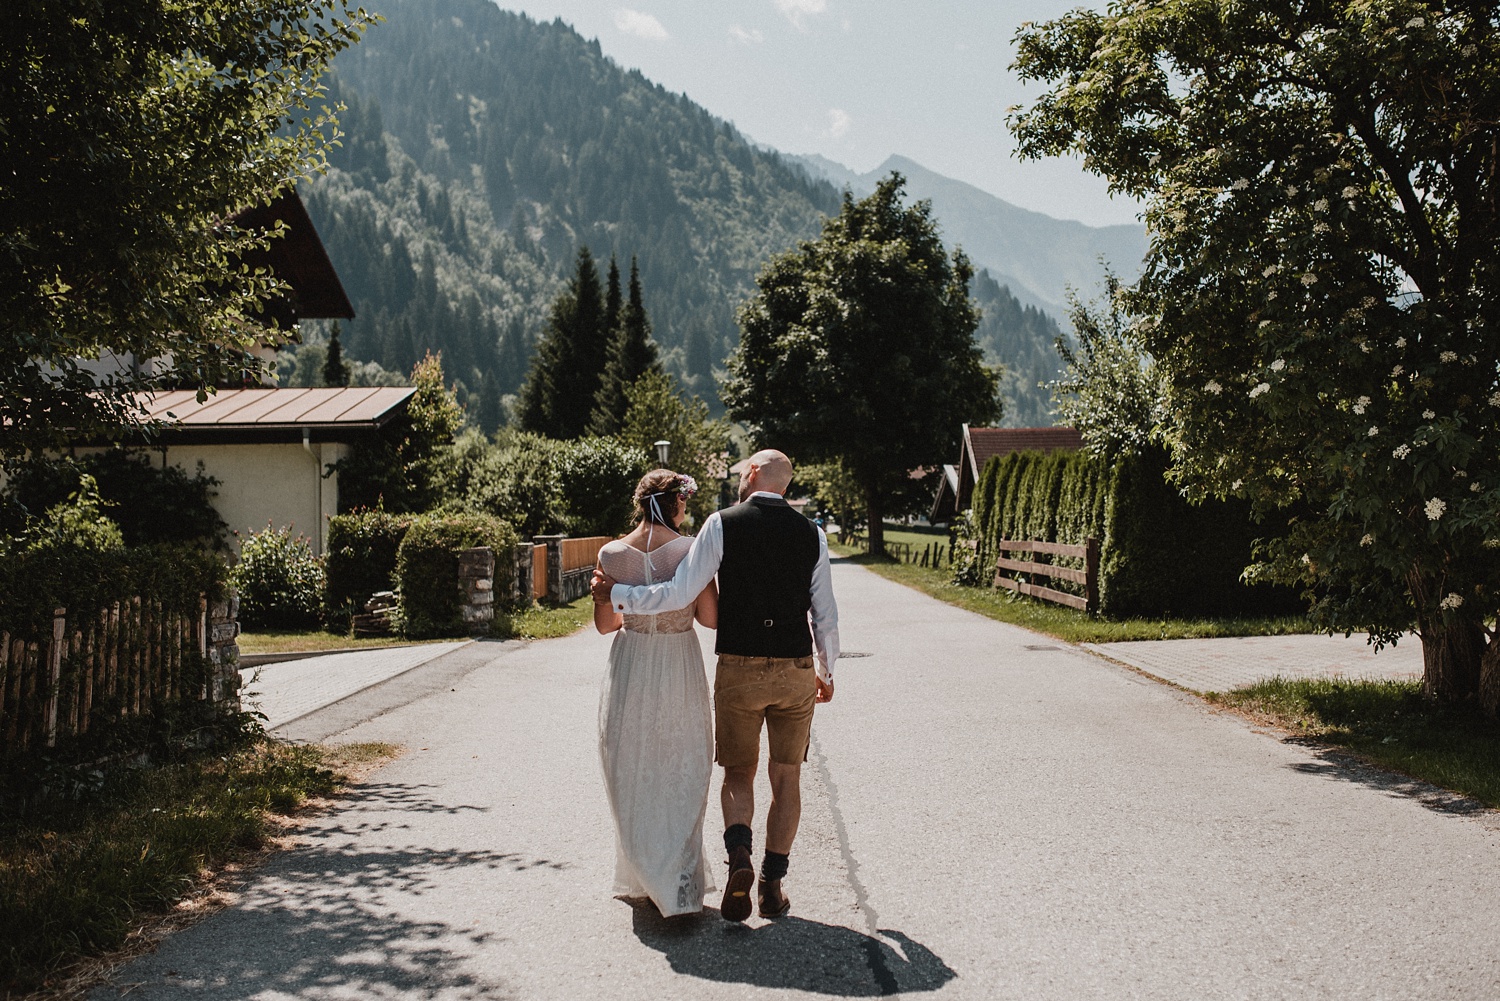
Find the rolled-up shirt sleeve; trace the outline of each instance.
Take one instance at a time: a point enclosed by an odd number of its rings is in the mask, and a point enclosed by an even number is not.
[[[622,614],[654,614],[682,609],[692,604],[718,572],[723,556],[723,529],[719,513],[715,512],[706,519],[702,530],[670,581],[653,584],[631,586],[617,583],[611,590],[611,603],[614,610]]]
[[[810,616],[815,649],[817,674],[824,682],[831,682],[833,669],[839,655],[838,611],[833,592],[829,556],[826,535],[819,529],[820,547],[818,561],[814,569],[811,584],[811,609]]]

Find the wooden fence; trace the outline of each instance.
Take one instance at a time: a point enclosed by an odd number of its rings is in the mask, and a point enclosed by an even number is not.
[[[1000,554],[996,561],[994,586],[1003,587],[1021,594],[1092,612],[1098,610],[1099,541],[1091,536],[1082,546],[1032,540],[1000,540],[994,545]],[[1068,557],[1084,560],[1084,567],[1080,569],[1032,560],[1009,558],[1005,553],[1025,553]],[[1084,595],[1062,591],[1033,582],[1037,577],[1068,581],[1083,585]],[[1023,575],[1024,578],[1007,576],[1007,572]]]
[[[935,538],[932,542],[922,545],[906,541],[885,541],[886,555],[905,563],[925,567],[940,568],[946,565],[952,566],[954,547],[951,543]],[[858,532],[844,532],[839,535],[840,544],[864,548],[867,552],[869,547],[868,535]]]
[[[140,716],[163,703],[225,699],[234,696],[235,639],[234,602],[200,600],[194,613],[169,610],[157,602],[138,598],[71,620],[65,608],[55,609],[50,635],[22,636],[0,631],[0,751],[7,755],[55,745],[61,740],[86,734],[106,713],[120,717]]]

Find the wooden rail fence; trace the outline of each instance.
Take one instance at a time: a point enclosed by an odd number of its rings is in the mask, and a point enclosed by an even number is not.
[[[23,636],[0,631],[0,751],[7,754],[54,746],[62,739],[86,734],[102,712],[122,717],[143,715],[162,703],[234,697],[236,687],[225,679],[233,673],[235,655],[229,652],[237,633],[232,602],[200,600],[194,614],[171,610],[157,602],[135,598],[71,620],[65,607],[54,611],[50,634]]]
[[[994,546],[1001,555],[997,558],[994,585],[1026,595],[1091,612],[1098,610],[1099,541],[1090,536],[1082,546],[1032,540],[1001,540]],[[1080,569],[1032,560],[1009,558],[1005,553],[1026,553],[1077,558],[1084,560],[1084,567]],[[1068,581],[1083,585],[1084,595],[1078,595],[1031,582],[1038,577]],[[1023,575],[1026,579],[1008,576],[1006,572]]]

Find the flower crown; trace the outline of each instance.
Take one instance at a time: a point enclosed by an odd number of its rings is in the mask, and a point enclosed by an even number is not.
[[[686,474],[677,474],[676,489],[656,490],[644,496],[648,498],[652,497],[663,496],[674,493],[684,498],[692,497],[696,492],[698,488],[694,478]]]

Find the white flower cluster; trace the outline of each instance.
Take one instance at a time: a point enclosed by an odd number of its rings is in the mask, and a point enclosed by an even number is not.
[[[1263,382],[1253,388],[1249,393],[1249,398],[1253,399],[1271,390],[1269,383]]]
[[[1231,490],[1236,491],[1240,490],[1243,485],[1243,479],[1236,479],[1231,485]]]
[[[1359,345],[1360,350],[1364,353],[1368,354],[1372,351],[1368,343],[1369,342],[1362,341]]]
[[[1205,391],[1214,395],[1219,395],[1222,391],[1222,387],[1216,380],[1209,380],[1204,386]]]
[[[1353,411],[1356,415],[1363,415],[1371,402],[1371,398],[1367,396],[1360,396],[1352,407]]]
[[[1300,281],[1305,286],[1310,286],[1316,283],[1318,279],[1316,275],[1310,272],[1302,275]]]
[[[1278,358],[1271,363],[1270,367],[1272,371],[1279,372],[1285,368],[1285,363],[1284,359]]]
[[[1493,406],[1500,407],[1500,391],[1498,391],[1491,395],[1488,400],[1489,404]]]
[[[1435,418],[1435,412],[1430,409],[1422,411],[1422,418],[1426,420],[1431,420]]]
[[[1425,19],[1420,16],[1414,16],[1405,25],[1406,28],[1420,28],[1425,27],[1426,23]]]
[[[1458,360],[1458,356],[1456,352],[1450,350],[1441,352],[1440,356],[1440,362],[1445,363],[1450,363]]]
[[[1407,346],[1407,339],[1403,336],[1398,338],[1394,343],[1396,348],[1403,349]]]
[[[1424,507],[1425,514],[1430,521],[1437,521],[1442,517],[1447,507],[1446,502],[1439,498],[1435,497],[1428,500]]]
[[[1263,277],[1270,277],[1276,274],[1279,270],[1279,265],[1272,264],[1263,269]]]
[[[1368,430],[1367,437],[1377,437],[1380,432],[1378,426],[1371,426]]]
[[[1297,185],[1288,185],[1285,190],[1288,197],[1296,197],[1299,193],[1300,189]]]
[[[1361,539],[1359,544],[1363,547],[1368,547],[1374,544],[1374,538],[1373,534],[1366,533]]]
[[[1468,58],[1475,56],[1478,52],[1478,47],[1471,43],[1465,45],[1460,51],[1461,56]]]
[[[1325,213],[1329,212],[1330,204],[1327,198],[1320,198],[1315,202],[1313,207],[1316,212],[1321,213]]]
[[[1445,610],[1456,609],[1462,605],[1464,600],[1462,596],[1457,593],[1450,593],[1440,601],[1440,608]]]
[[[1355,186],[1351,185],[1345,187],[1342,191],[1342,197],[1348,200],[1356,199],[1360,193],[1360,189]]]
[[[1391,377],[1394,378],[1401,376],[1405,371],[1403,366],[1398,364],[1393,369],[1391,373]]]
[[[1249,181],[1245,178],[1238,178],[1230,186],[1231,190],[1246,190],[1249,186]]]
[[[1313,227],[1313,231],[1316,233],[1326,233],[1331,231],[1331,228],[1327,222],[1318,222]]]
[[[1407,458],[1411,451],[1408,445],[1403,443],[1393,450],[1392,457],[1398,459],[1403,459]]]
[[[1477,493],[1481,491],[1481,485],[1477,482],[1471,483],[1469,488],[1470,492]]]

